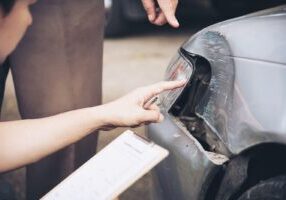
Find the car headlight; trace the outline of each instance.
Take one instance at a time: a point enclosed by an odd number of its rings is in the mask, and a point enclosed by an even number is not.
[[[181,80],[185,80],[189,81],[193,71],[193,66],[191,62],[184,56],[182,52],[178,52],[174,58],[171,61],[166,71],[164,79],[168,81]],[[167,111],[169,110],[178,98],[182,92],[184,88],[183,87],[171,90],[162,93],[159,98],[160,98],[160,102],[161,106],[162,107]]]

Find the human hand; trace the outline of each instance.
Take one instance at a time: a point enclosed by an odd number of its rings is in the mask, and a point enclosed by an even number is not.
[[[157,25],[163,25],[167,23],[168,22],[172,27],[177,28],[179,27],[179,23],[177,19],[176,18],[175,14],[178,3],[178,0],[146,0],[142,0],[143,5],[147,13],[149,21],[154,24]],[[157,3],[159,7],[160,8],[156,8],[156,4]]]
[[[104,111],[106,116],[106,121],[107,123],[103,129],[108,130],[117,127],[134,127],[139,126],[145,124],[161,122],[163,120],[163,116],[160,112],[159,106],[152,104],[146,107],[146,103],[150,101],[154,97],[164,91],[174,89],[183,86],[187,81],[163,81],[165,82],[160,82],[152,85],[139,88],[120,98],[114,101],[104,105]]]

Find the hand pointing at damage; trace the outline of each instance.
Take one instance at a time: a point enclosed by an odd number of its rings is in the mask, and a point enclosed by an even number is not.
[[[182,87],[185,83],[184,79],[183,81],[170,81],[160,82],[152,85],[139,88],[120,98],[114,101],[104,105],[105,115],[106,118],[109,123],[104,126],[108,129],[116,127],[129,127],[129,126],[133,127],[143,125],[141,124],[156,123],[163,121],[163,116],[160,112],[160,110],[156,104],[149,104],[146,108],[147,103],[154,97],[164,91],[174,89],[180,87]]]
[[[175,15],[176,9],[178,4],[178,0],[142,0],[143,5],[147,13],[149,21],[154,24],[157,25],[163,25],[167,23],[169,23],[172,27],[177,28],[179,27],[179,23]]]
[[[0,145],[1,149],[0,154],[0,172],[6,171],[12,169],[28,164],[32,163],[81,139],[96,130],[102,130],[111,129],[117,127],[132,127],[150,123],[163,121],[163,117],[158,107],[154,104],[145,105],[155,96],[164,91],[182,87],[186,81],[173,81],[171,82],[162,82],[139,88],[128,94],[112,102],[98,106],[80,109],[44,118],[36,119],[12,121],[8,122],[0,122]],[[10,150],[13,145],[13,151]]]

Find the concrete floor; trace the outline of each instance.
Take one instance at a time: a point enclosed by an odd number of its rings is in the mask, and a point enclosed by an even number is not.
[[[168,63],[177,50],[180,45],[190,36],[193,31],[166,31],[161,32],[156,29],[155,32],[144,33],[137,36],[131,36],[119,39],[106,39],[104,45],[103,95],[103,102],[108,102],[120,96],[137,87],[149,84],[162,80],[166,68]],[[121,199],[126,200],[130,200],[134,199],[141,200],[149,200],[149,192],[152,185],[150,175],[146,175],[129,189],[121,196]],[[2,120],[8,120],[19,119],[19,116],[17,108],[11,76],[8,77],[7,84],[7,88],[3,105],[2,114]],[[24,199],[24,177],[25,169],[20,169],[12,174],[10,173],[5,176],[8,177],[15,177],[12,179],[16,182],[19,199]],[[108,143],[123,131],[123,129],[116,129],[112,131],[100,133],[99,142],[99,149],[103,148]],[[135,130],[141,134],[144,134],[144,127],[140,128]]]

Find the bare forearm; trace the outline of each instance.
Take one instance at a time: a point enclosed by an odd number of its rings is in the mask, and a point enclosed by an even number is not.
[[[74,143],[95,130],[99,129],[105,125],[104,111],[102,106],[97,106],[99,107],[87,108],[68,112],[50,117],[39,119],[4,122],[0,122],[0,133],[1,137],[0,144],[0,171],[4,171],[32,163],[70,144]]]
[[[132,92],[117,100],[107,104],[95,107],[77,110],[68,112],[54,116],[40,119],[5,122],[0,122],[0,172],[16,168],[36,161],[62,148],[79,140],[93,131],[100,129],[108,129],[116,127],[122,127],[137,126],[143,124],[163,121],[163,117],[158,106],[153,105],[148,108],[144,107],[145,103],[153,97],[164,91],[174,89],[184,85],[186,81],[175,81],[171,82],[162,82],[146,87],[142,87]]]

